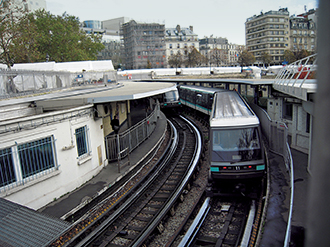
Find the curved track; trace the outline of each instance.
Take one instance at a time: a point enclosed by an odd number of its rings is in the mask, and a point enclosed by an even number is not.
[[[172,210],[176,202],[182,198],[182,194],[193,174],[199,160],[201,153],[201,138],[196,128],[187,119],[181,118],[173,118],[170,122],[174,134],[170,136],[171,142],[159,160],[149,172],[137,183],[135,176],[126,182],[130,189],[123,192],[118,189],[119,198],[113,199],[108,198],[104,201],[115,200],[119,201],[111,205],[103,202],[79,219],[73,228],[72,233],[68,232],[52,245],[59,245],[72,246],[105,246],[109,245],[126,246],[138,246],[145,242],[148,242],[148,236],[156,231],[162,231],[162,226],[161,222]],[[100,208],[103,210],[101,218],[94,215],[95,211],[100,212]],[[64,242],[62,238],[66,238]]]

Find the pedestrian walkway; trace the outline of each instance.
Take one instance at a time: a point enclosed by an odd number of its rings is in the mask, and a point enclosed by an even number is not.
[[[271,152],[269,155],[269,199],[267,207],[266,218],[262,235],[259,246],[264,246],[283,247],[285,239],[287,226],[287,220],[289,215],[291,191],[290,188],[290,179],[289,174],[287,171],[282,157]],[[291,237],[290,246],[303,246],[304,240],[304,233],[306,225],[307,206],[306,201],[306,196],[309,178],[309,174],[307,170],[308,160],[308,155],[305,154],[294,149],[291,149],[294,171],[294,195],[293,210],[291,226]]]
[[[149,138],[147,139],[135,149],[131,153],[129,157],[130,164],[123,166],[118,169],[118,162],[113,162],[104,167],[99,174],[74,191],[49,204],[41,209],[39,211],[58,218],[66,218],[65,216],[70,214],[80,208],[87,201],[99,195],[112,186],[121,179],[125,177],[128,173],[155,149],[162,139],[166,131],[167,120],[164,114],[160,111],[160,115],[156,124],[156,128]],[[123,159],[123,164],[126,162]]]

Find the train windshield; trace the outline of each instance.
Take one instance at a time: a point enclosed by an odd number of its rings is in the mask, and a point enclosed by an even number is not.
[[[257,126],[252,128],[234,129],[225,129],[213,130],[212,153],[212,161],[216,161],[223,162],[221,161],[232,162],[236,162],[253,160],[261,158],[260,140]]]
[[[165,95],[165,102],[171,102],[178,101],[179,97],[178,91],[169,91],[171,92],[166,92]]]

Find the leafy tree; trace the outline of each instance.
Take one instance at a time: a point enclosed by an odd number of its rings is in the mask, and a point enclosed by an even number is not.
[[[14,4],[12,0],[8,0],[6,1],[1,1],[0,12],[0,62],[5,64],[10,68],[14,62],[14,55],[12,54],[10,49],[12,45],[14,40],[18,37],[20,33],[19,29],[20,29],[19,23],[25,19],[25,14],[26,12],[23,5]]]
[[[147,67],[145,68],[150,69],[152,68],[152,66],[150,60],[148,58],[147,63]]]
[[[243,50],[239,55],[238,59],[238,63],[239,63],[241,67],[246,66],[247,66],[254,63],[256,59],[255,59],[254,55],[246,50]]]
[[[168,64],[173,67],[177,68],[180,67],[183,62],[183,57],[180,51],[179,51],[175,54],[173,54],[169,56],[168,60]]]
[[[32,24],[36,26],[37,31],[39,35],[36,38],[38,50],[40,54],[39,61],[45,61],[46,56],[49,56],[50,60],[53,60],[57,62],[75,61],[92,60],[96,60],[98,52],[105,48],[101,41],[101,36],[92,34],[86,35],[79,27],[79,20],[77,17],[69,15],[65,13],[61,15],[56,16],[44,10],[37,10],[37,11],[29,15]]]
[[[36,27],[32,21],[31,23],[31,15],[26,15],[25,18],[22,18],[17,28],[18,34],[13,41],[10,46],[10,52],[14,59],[15,63],[20,63],[27,62],[27,63],[39,61],[46,58],[41,56],[41,54],[38,49],[38,45],[37,41],[40,36]]]
[[[269,65],[270,64],[272,60],[270,55],[266,52],[262,52],[261,57],[261,59],[265,67],[265,64]]]
[[[284,60],[288,62],[288,64],[292,63],[296,61],[296,58],[294,54],[291,50],[285,50],[284,53]]]
[[[299,60],[304,58],[310,55],[310,52],[306,51],[308,50],[302,49],[297,49],[299,50],[294,50],[293,52],[295,56],[296,60]]]

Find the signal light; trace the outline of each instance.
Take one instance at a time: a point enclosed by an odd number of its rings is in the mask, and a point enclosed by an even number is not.
[[[252,167],[253,166],[249,165],[248,168],[251,169]]]
[[[227,167],[223,167],[224,170],[228,168]]]

